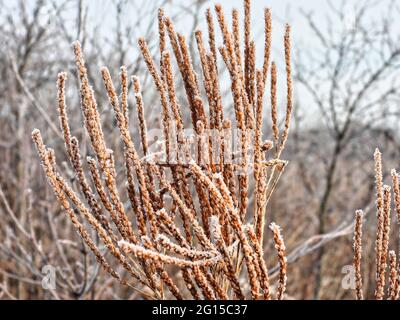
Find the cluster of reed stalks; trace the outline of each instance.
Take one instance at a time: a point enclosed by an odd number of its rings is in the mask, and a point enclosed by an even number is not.
[[[197,75],[185,37],[175,31],[173,23],[160,8],[158,16],[160,57],[158,62],[152,56],[145,39],[139,38],[138,44],[159,95],[162,112],[162,153],[152,151],[144,114],[155,110],[147,109],[142,97],[139,77],[133,76],[131,80],[138,120],[141,151],[135,145],[129,128],[130,108],[128,104],[129,81],[126,67],[121,67],[120,78],[121,93],[117,92],[108,69],[104,67],[101,71],[109,101],[113,109],[123,146],[126,190],[117,190],[117,179],[121,179],[113,152],[107,146],[94,93],[90,85],[81,47],[78,42],[73,45],[80,84],[81,107],[85,126],[94,156],[83,161],[77,138],[72,136],[68,120],[65,93],[66,73],[60,73],[58,77],[58,107],[60,124],[64,137],[66,150],[75,174],[76,187],[69,184],[60,171],[53,150],[45,146],[39,130],[34,130],[32,135],[46,175],[55,195],[78,232],[106,272],[123,284],[139,291],[144,298],[161,299],[174,297],[178,299],[283,299],[286,286],[286,252],[280,229],[274,222],[270,224],[280,267],[277,282],[273,284],[264,258],[263,241],[264,237],[266,206],[287,163],[281,157],[289,132],[292,109],[292,90],[290,58],[290,26],[286,27],[284,41],[287,81],[287,109],[282,133],[277,121],[277,67],[271,60],[271,12],[265,8],[265,37],[264,60],[260,68],[256,67],[256,46],[251,34],[250,17],[250,0],[245,0],[244,6],[243,46],[241,40],[238,11],[233,9],[231,29],[220,5],[215,5],[215,13],[224,43],[217,49],[214,16],[210,8],[206,12],[208,47],[204,41],[202,31],[197,31],[195,35],[202,75]],[[229,105],[222,97],[220,79],[219,55],[230,75],[234,117],[231,121],[226,115]],[[271,140],[264,140],[266,105],[264,99],[268,76],[270,85]],[[174,56],[186,94],[186,100],[180,103],[176,90],[176,76],[172,62]],[[185,135],[183,104],[189,107],[194,137]],[[231,138],[237,139],[239,147],[236,151],[231,148]],[[167,47],[168,38],[173,53]],[[95,230],[95,239],[90,229]]]
[[[389,250],[390,237],[391,231],[391,222],[392,218],[391,213],[392,201],[391,199],[392,191],[394,196],[394,205],[397,215],[397,223],[400,223],[400,193],[399,176],[395,169],[391,170],[392,183],[392,187],[383,184],[382,161],[382,154],[377,148],[374,153],[375,167],[375,174],[377,218],[377,225],[375,247],[376,275],[375,278],[376,285],[375,290],[375,299],[380,300],[384,299],[395,300],[399,299],[400,289],[400,261],[395,260],[399,260],[400,252],[396,255],[395,250]],[[356,291],[356,296],[358,300],[363,300],[363,286],[361,265],[362,249],[362,227],[364,214],[362,210],[357,210],[356,215],[353,244],[354,252],[354,263]]]

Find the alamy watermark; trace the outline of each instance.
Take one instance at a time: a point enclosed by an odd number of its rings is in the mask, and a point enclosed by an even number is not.
[[[241,130],[236,128],[222,129],[204,129],[200,130],[186,129],[176,133],[175,127],[172,123],[169,127],[167,139],[165,139],[165,132],[160,129],[148,129],[149,152],[144,160],[162,165],[187,165],[194,159],[200,166],[213,165],[232,165],[236,175],[248,175],[249,171],[253,170],[252,165],[255,159],[255,146],[258,145],[260,152],[265,152],[274,147],[273,142],[268,140],[262,141],[257,141],[253,130]]]
[[[43,275],[42,281],[41,284],[43,289],[46,290],[55,290],[56,288],[56,269],[54,266],[48,265],[43,266],[43,267],[41,271]]]
[[[343,289],[348,290],[352,290],[356,289],[356,276],[355,269],[353,265],[346,265],[342,267],[341,273],[344,274],[344,277],[342,278],[341,285]]]

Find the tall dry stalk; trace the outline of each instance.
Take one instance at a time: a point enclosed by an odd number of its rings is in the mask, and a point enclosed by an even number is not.
[[[397,223],[400,223],[399,217],[399,201],[400,197],[399,180],[396,170],[391,170],[393,188],[383,184],[382,154],[377,148],[374,153],[375,167],[375,179],[377,199],[376,201],[377,213],[377,223],[375,247],[376,254],[375,299],[380,300],[386,299],[393,300],[397,300],[400,293],[399,287],[400,281],[400,263],[397,263],[399,252],[396,257],[396,252],[389,249],[389,243],[391,231],[391,209],[392,205],[391,200],[391,195],[392,189],[394,194],[394,206],[397,213]],[[363,211],[357,209],[356,215],[353,244],[354,252],[354,262],[356,289],[356,296],[359,300],[363,299],[362,276],[361,266],[362,230]],[[387,286],[387,293],[384,292]]]

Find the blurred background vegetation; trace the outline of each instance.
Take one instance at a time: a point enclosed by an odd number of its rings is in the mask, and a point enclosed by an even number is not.
[[[398,1],[326,1],[312,0],[300,3],[273,0],[269,1],[253,1],[255,36],[262,27],[261,9],[266,6],[272,8],[274,28],[273,55],[279,68],[283,68],[281,48],[276,45],[283,36],[283,24],[288,21],[292,26],[295,82],[295,108],[294,123],[284,156],[290,162],[267,210],[267,222],[275,221],[282,226],[289,256],[288,297],[298,299],[354,299],[354,292],[343,287],[343,266],[352,264],[352,226],[355,209],[362,208],[366,211],[365,237],[363,268],[367,297],[373,297],[374,259],[375,211],[373,177],[373,151],[378,146],[384,155],[385,179],[390,179],[390,168],[399,168],[400,28],[400,9]],[[176,28],[191,37],[196,29],[204,26],[204,11],[214,3],[203,0],[155,0],[151,1],[127,0],[90,1],[78,0],[17,0],[12,2],[0,1],[0,165],[0,298],[7,299],[117,299],[139,298],[136,293],[126,289],[102,272],[67,220],[47,185],[31,141],[31,131],[38,127],[59,156],[61,162],[66,160],[57,118],[56,83],[57,73],[65,69],[69,75],[67,98],[73,132],[82,142],[86,134],[82,127],[79,107],[78,84],[75,72],[71,43],[77,39],[82,43],[109,145],[115,149],[117,162],[120,148],[117,130],[100,79],[99,68],[105,64],[117,76],[120,65],[127,65],[129,74],[140,76],[143,87],[148,127],[158,127],[160,112],[156,92],[138,52],[137,37],[144,36],[151,46],[157,45],[156,10],[162,6],[176,23]],[[57,270],[57,290],[42,289],[42,267],[52,264]],[[220,1],[227,11],[233,6],[240,8],[242,3],[238,1]],[[267,238],[264,251],[267,256],[273,250]],[[133,116],[131,130],[137,130],[137,119]],[[73,182],[74,177],[65,164],[68,178]],[[276,261],[269,259],[271,271]],[[200,71],[196,56],[191,56]],[[399,234],[399,226],[394,226],[394,232]],[[284,85],[280,91],[284,102]],[[399,243],[392,245],[399,252]],[[230,86],[227,80],[222,87]]]

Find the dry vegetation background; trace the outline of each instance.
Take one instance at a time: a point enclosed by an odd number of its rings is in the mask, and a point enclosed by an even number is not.
[[[365,210],[363,265],[365,296],[372,299],[374,292],[375,199],[373,152],[377,146],[383,152],[384,180],[390,180],[390,168],[399,168],[399,71],[400,61],[399,30],[392,24],[400,15],[397,1],[383,1],[384,5],[369,1],[355,1],[349,25],[347,11],[341,1],[331,1],[328,27],[316,24],[313,14],[301,11],[302,27],[308,29],[314,47],[299,44],[293,39],[293,64],[295,97],[294,120],[284,157],[290,161],[267,209],[267,222],[276,221],[282,227],[288,254],[288,276],[287,297],[297,299],[351,299],[355,297],[354,290],[343,288],[343,266],[351,265],[353,260],[352,241],[354,210],[361,208]],[[127,65],[129,74],[149,75],[135,41],[143,35],[152,50],[157,44],[156,13],[160,5],[177,22],[183,14],[191,29],[187,34],[194,34],[206,7],[213,4],[199,0],[181,2],[163,1],[112,1],[115,25],[104,32],[100,22],[93,23],[87,13],[93,3],[76,0],[54,1],[22,1],[15,1],[14,11],[0,10],[0,297],[6,299],[119,299],[138,298],[138,294],[120,285],[101,270],[65,216],[45,180],[31,138],[33,128],[40,128],[48,144],[55,148],[59,164],[67,160],[57,119],[56,74],[67,69],[70,78],[67,92],[70,122],[75,134],[82,142],[81,148],[85,150],[85,134],[79,108],[78,81],[74,65],[71,43],[78,39],[82,44],[91,81],[94,87],[108,144],[117,150],[120,142],[114,118],[98,72],[103,64],[111,70],[119,70],[120,65]],[[142,82],[146,106],[156,106],[146,114],[148,126],[159,126],[158,96],[149,78]],[[57,290],[42,289],[42,268],[47,264],[57,268]],[[277,262],[269,236],[264,246],[269,269],[274,270]],[[127,20],[125,14],[133,8],[142,19]],[[132,117],[132,137],[137,137],[137,119]],[[398,237],[394,236],[390,247],[399,252]],[[72,184],[74,177],[65,164],[65,173]],[[393,235],[399,234],[399,228],[393,219]],[[194,64],[201,74],[198,58],[193,54]],[[254,1],[253,10],[260,4]],[[0,8],[7,7],[0,1]]]

